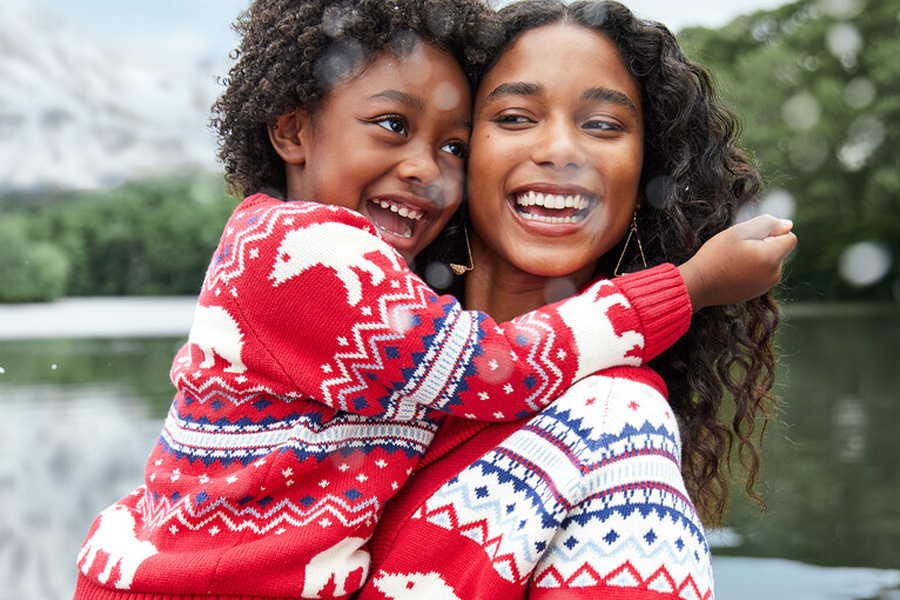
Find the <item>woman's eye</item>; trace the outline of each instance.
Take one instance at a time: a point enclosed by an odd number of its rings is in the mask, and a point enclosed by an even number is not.
[[[374,123],[387,130],[400,135],[407,135],[407,126],[405,121],[402,117],[396,116],[389,116],[373,120]]]
[[[616,124],[606,120],[592,119],[584,123],[583,128],[596,131],[605,132],[618,132],[623,131],[622,127]]]
[[[502,126],[524,126],[535,122],[530,117],[520,114],[502,114],[494,119],[494,122]]]
[[[453,141],[445,144],[441,147],[441,150],[459,158],[465,159],[467,157],[468,149],[466,144],[460,141]]]

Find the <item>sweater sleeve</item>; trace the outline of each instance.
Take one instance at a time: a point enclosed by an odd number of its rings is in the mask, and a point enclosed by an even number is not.
[[[198,310],[219,313],[235,339],[229,377],[250,379],[264,391],[290,397],[312,397],[335,409],[395,420],[420,418],[431,409],[479,420],[513,420],[537,412],[575,381],[595,371],[614,365],[639,365],[686,331],[691,309],[677,270],[669,264],[613,281],[596,281],[576,297],[543,308],[506,323],[497,323],[484,313],[465,311],[452,296],[439,296],[414,274],[368,220],[350,210],[311,203],[265,202],[258,199],[241,205],[230,220],[205,281]]]
[[[578,483],[567,496],[569,504],[556,503],[552,520],[556,526],[531,573],[528,597],[537,600],[617,598],[639,600],[694,598],[713,599],[712,562],[702,523],[686,491],[681,470],[681,444],[676,419],[663,394],[651,387],[616,375],[617,370],[627,374],[628,369],[614,369],[586,380],[571,390],[583,398],[572,406],[570,417],[581,416],[578,433],[560,441],[569,448],[580,443],[586,446],[580,455]],[[567,430],[559,426],[567,420],[559,420],[546,430],[556,433]],[[580,405],[589,405],[590,414],[581,413]],[[541,428],[541,414],[533,421]]]

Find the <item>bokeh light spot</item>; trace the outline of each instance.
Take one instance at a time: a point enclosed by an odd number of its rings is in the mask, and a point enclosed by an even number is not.
[[[831,54],[835,57],[843,60],[847,56],[854,57],[858,55],[863,45],[863,40],[862,36],[856,27],[849,23],[837,23],[829,28],[826,37],[826,44]]]
[[[865,115],[854,120],[849,129],[847,142],[839,149],[837,155],[843,166],[849,171],[853,172],[861,170],[885,139],[885,127],[882,121],[872,116]]]
[[[875,284],[886,276],[892,265],[893,259],[889,249],[880,243],[872,241],[864,241],[852,245],[845,249],[839,260],[839,274],[847,282],[858,287],[863,287]]]
[[[460,103],[462,99],[458,89],[450,83],[445,81],[435,86],[432,96],[436,107],[441,110],[451,110],[457,107]]]
[[[435,261],[428,264],[425,269],[425,280],[433,289],[444,290],[450,287],[454,280],[454,276],[448,265],[442,262]]]
[[[751,203],[747,203],[739,207],[734,216],[732,224],[738,224],[749,220],[764,213],[761,202],[752,202]]]
[[[845,20],[851,19],[859,14],[863,8],[863,3],[859,0],[820,0],[818,7],[821,12],[836,19]]]
[[[818,101],[813,95],[807,92],[801,92],[788,99],[782,106],[782,116],[788,126],[792,129],[799,131],[803,131],[811,129],[818,123],[821,113],[821,109]]]
[[[549,280],[545,287],[544,292],[545,299],[547,303],[552,303],[574,296],[577,292],[577,288],[574,282],[570,279],[566,277],[557,277]]]
[[[783,188],[773,188],[763,197],[761,206],[762,212],[767,213],[779,218],[786,219],[792,219],[796,208],[796,202],[794,196],[787,190]]]
[[[654,208],[658,210],[666,210],[675,203],[675,198],[674,191],[675,181],[672,177],[664,175],[659,175],[650,179],[645,188],[645,197],[648,203]]]
[[[315,66],[315,75],[325,89],[332,89],[353,75],[354,71],[363,61],[363,52],[361,46],[355,41],[337,43],[327,50]]]
[[[850,107],[857,108],[864,108],[870,105],[875,99],[877,95],[877,89],[870,79],[863,77],[857,77],[850,81],[845,88],[844,94],[845,100]]]
[[[323,13],[322,22],[323,30],[325,34],[331,37],[339,37],[345,30],[350,28],[356,23],[358,16],[356,11],[353,7],[341,4],[337,4],[326,7]]]

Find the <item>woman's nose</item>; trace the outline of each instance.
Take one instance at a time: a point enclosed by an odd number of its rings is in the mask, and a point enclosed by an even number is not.
[[[574,125],[561,121],[548,121],[539,129],[538,138],[532,149],[532,159],[535,163],[560,169],[582,168],[586,163],[586,156],[580,140],[580,133]]]

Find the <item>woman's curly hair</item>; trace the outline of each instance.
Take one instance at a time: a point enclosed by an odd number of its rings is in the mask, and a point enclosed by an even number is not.
[[[498,11],[506,32],[504,48],[527,30],[555,23],[576,24],[600,33],[612,40],[641,92],[645,134],[641,189],[642,202],[636,218],[647,264],[684,263],[712,236],[733,224],[738,214],[755,205],[762,184],[759,173],[737,146],[739,123],[715,93],[709,72],[686,56],[672,33],[660,23],[638,19],[623,5],[610,1],[585,1],[566,4],[553,0],[520,1]],[[739,462],[746,471],[745,491],[755,500],[763,502],[757,491],[761,460],[762,434],[777,405],[772,393],[776,362],[772,343],[781,316],[770,293],[741,305],[705,308],[694,316],[688,334],[650,363],[666,380],[671,404],[679,419],[683,444],[682,468],[688,490],[706,523],[720,523],[728,498],[728,477],[735,442]],[[600,269],[610,274],[622,249],[622,243],[604,257]],[[639,254],[626,257],[625,272],[644,268]],[[500,58],[501,50],[486,66],[486,70]]]
[[[344,0],[339,2],[316,0],[255,0],[232,26],[241,36],[240,47],[232,53],[235,63],[225,81],[226,89],[212,107],[211,126],[218,131],[220,148],[217,156],[224,162],[228,191],[239,197],[265,189],[283,191],[286,186],[284,164],[271,145],[267,129],[280,116],[299,108],[315,111],[329,90],[386,52],[398,55],[412,47],[416,41],[422,41],[447,52],[457,59],[471,82],[478,67],[490,56],[489,49],[496,47],[501,32],[496,26],[495,12],[480,0]]]

